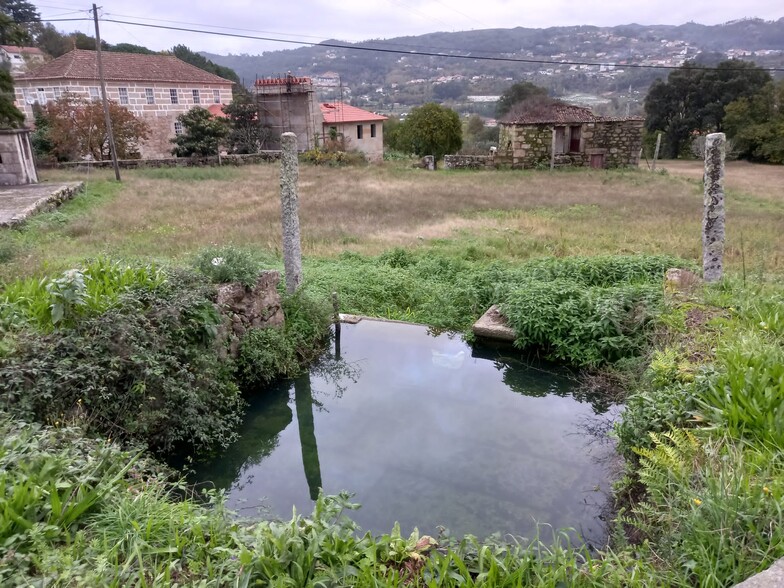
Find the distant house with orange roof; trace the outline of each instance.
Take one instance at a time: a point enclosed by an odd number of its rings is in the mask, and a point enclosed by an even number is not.
[[[383,158],[383,122],[388,118],[341,102],[319,104],[323,118],[323,135],[326,139],[332,136],[340,136],[346,141],[348,148],[357,149],[363,152],[369,160],[379,160]]]

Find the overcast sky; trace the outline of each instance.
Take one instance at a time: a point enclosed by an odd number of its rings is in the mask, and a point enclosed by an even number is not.
[[[564,26],[586,24],[605,26],[633,23],[648,24],[680,24],[690,21],[706,24],[716,24],[745,17],[757,17],[775,21],[784,15],[780,0],[713,0],[661,0],[649,2],[632,2],[628,0],[546,0],[539,2],[512,0],[314,0],[178,0],[98,0],[104,17],[158,24],[165,20],[191,24],[191,28],[223,27],[225,32],[316,42],[330,38],[353,41],[422,34],[427,32],[496,28]],[[129,42],[160,51],[181,43],[194,49],[219,53],[243,53],[256,54],[269,50],[292,48],[296,45],[145,28],[103,23],[101,36],[110,43]],[[33,0],[44,19],[73,18],[81,15],[66,13],[90,7],[75,0]],[[78,30],[92,34],[92,24],[84,22],[58,22],[53,24],[63,31]]]

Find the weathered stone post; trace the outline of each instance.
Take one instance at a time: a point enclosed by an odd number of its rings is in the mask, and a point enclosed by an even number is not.
[[[724,169],[726,138],[724,133],[712,133],[707,136],[705,146],[705,157],[703,233],[702,237],[703,245],[703,277],[706,282],[715,282],[721,280],[723,269],[723,258],[725,235],[724,176]]]
[[[281,135],[281,173],[280,180],[282,239],[286,288],[288,294],[294,293],[301,282],[302,270],[300,232],[298,212],[298,167],[297,138],[294,133],[286,132]]]
[[[422,162],[424,165],[426,170],[430,171],[434,171],[436,166],[435,159],[433,155],[427,155],[422,158]]]

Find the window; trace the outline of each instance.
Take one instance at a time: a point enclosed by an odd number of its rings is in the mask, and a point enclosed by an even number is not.
[[[121,105],[125,105],[129,104],[128,93],[128,89],[123,87],[119,87],[121,88],[118,88],[119,94],[119,102]]]
[[[220,90],[214,88],[213,93],[213,102],[218,104],[221,103]]]
[[[581,134],[581,126],[571,126],[570,131],[569,152],[580,152]]]
[[[178,104],[178,94],[177,89],[173,88],[169,90],[170,94],[170,99],[172,104]]]
[[[147,104],[155,104],[155,100],[153,88],[146,88],[145,91],[146,100]]]
[[[59,100],[61,98],[62,92],[61,88],[59,87],[54,87],[53,90],[53,95],[55,100]]]
[[[100,98],[99,91],[98,87],[90,87],[88,91],[89,91],[89,95],[91,100],[95,100]]]
[[[200,104],[200,93],[198,89],[193,89],[192,92],[193,100],[194,104]]]
[[[370,134],[371,138],[375,138],[376,136],[376,125],[375,123],[371,123],[370,128]]]
[[[363,138],[363,125],[359,124],[358,126],[357,124],[357,139],[360,140]]]
[[[174,125],[174,131],[176,136],[178,136],[182,135],[183,131],[183,126],[181,122],[175,120]]]
[[[37,88],[37,98],[39,103],[43,105],[44,104],[46,104],[46,100],[45,89],[43,88]]]

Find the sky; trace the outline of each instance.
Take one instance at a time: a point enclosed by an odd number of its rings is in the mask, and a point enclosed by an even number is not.
[[[691,21],[710,25],[747,17],[777,20],[784,16],[780,0],[686,0],[658,0],[650,2],[632,2],[628,0],[546,0],[539,2],[512,0],[266,0],[134,0],[103,0],[98,2],[101,18],[214,30],[232,33],[287,39],[313,43],[329,39],[356,41],[422,34],[432,32],[495,28],[567,26],[584,24],[607,26],[633,23],[646,24],[681,24]],[[101,37],[111,44],[123,42],[143,45],[154,50],[162,50],[183,43],[195,50],[221,54],[236,53],[258,54],[266,51],[298,47],[291,44],[144,28],[103,22],[101,26]],[[44,20],[88,17],[89,5],[76,0],[33,0]],[[52,22],[60,30],[93,33],[92,22]]]

